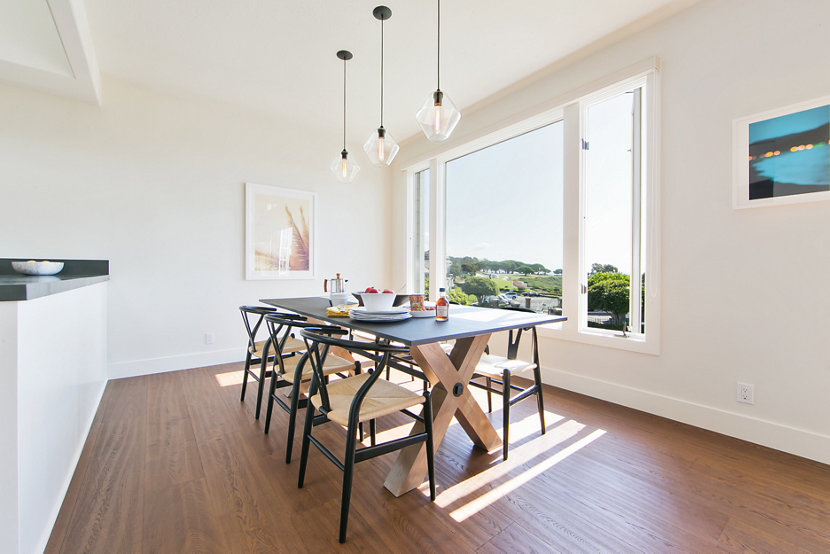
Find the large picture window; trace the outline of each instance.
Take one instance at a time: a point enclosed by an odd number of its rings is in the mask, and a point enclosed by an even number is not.
[[[446,282],[451,300],[458,303],[490,307],[523,307],[546,313],[562,313],[562,249],[563,123],[558,121],[446,162]]]
[[[569,317],[565,323],[543,331],[543,335],[650,353],[659,353],[659,243],[657,219],[659,205],[653,160],[656,152],[655,93],[656,71],[652,68],[621,82],[614,83],[454,149],[440,153],[410,171],[410,267],[408,287],[414,290],[447,287],[452,302],[493,308],[518,307]]]

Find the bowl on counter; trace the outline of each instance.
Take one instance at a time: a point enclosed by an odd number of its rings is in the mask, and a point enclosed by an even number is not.
[[[64,267],[64,262],[42,261],[28,260],[30,261],[12,261],[11,264],[14,271],[26,275],[42,276],[49,275],[54,275],[60,272]]]
[[[393,307],[399,306],[409,301],[409,294],[383,293],[376,293],[354,292],[352,294],[357,299],[360,306],[365,306],[368,311],[382,311],[389,310]]]

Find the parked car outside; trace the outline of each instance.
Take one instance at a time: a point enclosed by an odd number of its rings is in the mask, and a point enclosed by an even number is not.
[[[537,297],[541,295],[537,292],[533,291],[525,291],[523,294],[523,296],[528,297]]]

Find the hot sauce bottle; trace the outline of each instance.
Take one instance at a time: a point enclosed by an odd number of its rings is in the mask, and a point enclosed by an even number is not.
[[[435,309],[435,313],[436,321],[442,322],[448,320],[449,310],[449,303],[446,292],[445,293],[445,288],[441,287],[439,290],[439,297],[436,302]]]

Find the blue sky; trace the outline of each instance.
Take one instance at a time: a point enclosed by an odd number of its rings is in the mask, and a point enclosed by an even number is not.
[[[558,122],[448,162],[446,166],[447,252],[449,256],[472,256],[494,260],[512,259],[533,263],[541,263],[551,270],[563,267],[563,122]],[[586,232],[586,256],[590,263],[610,263],[629,274],[631,265],[631,174],[632,94],[623,94],[589,107],[587,132],[590,143],[586,169],[588,181]]]
[[[534,263],[541,263],[550,269],[562,268],[562,136],[563,124],[558,122],[451,161],[446,164],[447,224],[447,253],[451,256],[472,256],[494,260],[513,259]]]

